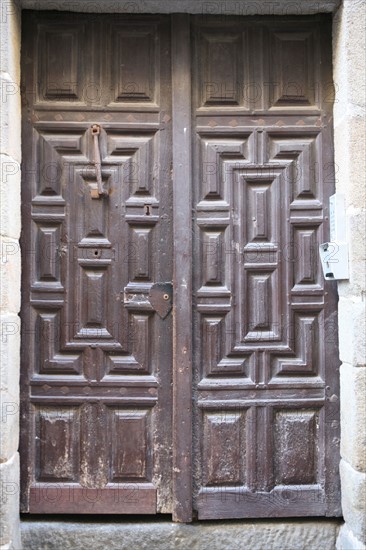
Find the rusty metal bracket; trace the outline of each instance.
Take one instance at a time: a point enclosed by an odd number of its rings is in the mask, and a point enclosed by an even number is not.
[[[101,160],[99,140],[100,132],[101,128],[98,124],[94,124],[91,128],[91,132],[93,137],[94,147],[94,162],[96,174],[97,186],[97,193],[91,191],[92,198],[99,198],[108,195],[108,192],[104,189],[103,185],[101,169]]]

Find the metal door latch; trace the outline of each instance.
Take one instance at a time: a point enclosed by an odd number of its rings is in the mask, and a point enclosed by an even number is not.
[[[91,132],[93,137],[94,147],[94,162],[96,174],[97,186],[97,193],[92,188],[91,193],[92,198],[99,198],[104,196],[108,196],[108,192],[104,189],[103,185],[101,169],[101,159],[99,141],[100,131],[101,127],[97,124],[94,124],[91,128]]]
[[[153,284],[148,290],[144,284],[141,288],[139,284],[135,285],[131,283],[126,287],[124,288],[123,299],[124,306],[128,309],[137,311],[141,310],[153,310],[158,314],[161,319],[165,319],[169,314],[172,308],[173,292],[172,282],[160,282]]]
[[[171,310],[172,308],[172,300],[173,294],[172,287],[172,283],[168,282],[163,283],[155,283],[151,288],[148,296],[150,303],[155,310],[162,319],[165,319]]]

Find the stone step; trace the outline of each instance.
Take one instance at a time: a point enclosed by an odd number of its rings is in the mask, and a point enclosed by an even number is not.
[[[335,550],[338,531],[342,522],[338,520],[330,520],[246,521],[204,522],[189,524],[171,523],[169,515],[167,519],[145,519],[100,521],[100,517],[68,521],[64,519],[23,519],[21,523],[21,531],[23,550],[173,550],[327,550]]]

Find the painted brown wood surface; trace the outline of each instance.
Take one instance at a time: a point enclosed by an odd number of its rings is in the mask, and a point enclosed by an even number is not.
[[[199,519],[340,515],[338,464],[339,406],[336,301],[335,283],[323,281],[316,247],[329,238],[328,197],[335,191],[331,119],[333,95],[329,18],[248,18],[228,17],[79,15],[25,12],[23,24],[23,142],[22,431],[22,510],[33,513],[172,514],[174,520],[188,522],[197,515]],[[99,197],[92,126],[100,126],[101,183],[106,195]]]

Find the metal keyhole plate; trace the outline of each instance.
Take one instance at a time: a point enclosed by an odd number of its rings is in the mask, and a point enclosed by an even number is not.
[[[153,284],[150,290],[149,295],[149,299],[150,303],[155,310],[162,319],[165,319],[171,310],[172,306],[172,282],[166,282],[164,283],[157,283]]]

